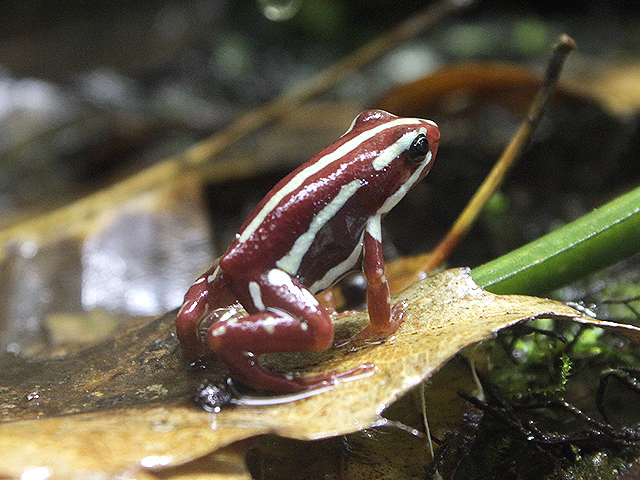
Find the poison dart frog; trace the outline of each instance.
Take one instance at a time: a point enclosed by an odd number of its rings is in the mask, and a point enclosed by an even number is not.
[[[233,377],[258,390],[277,392],[296,392],[319,387],[335,381],[345,374],[336,372],[310,378],[276,373],[259,365],[258,354],[281,352],[322,351],[330,348],[334,339],[334,328],[330,316],[313,295],[330,286],[361,263],[366,278],[369,325],[357,335],[358,340],[380,338],[393,334],[402,322],[403,310],[400,304],[392,305],[384,268],[381,237],[381,220],[430,169],[438,148],[440,133],[435,122],[414,118],[402,118],[380,110],[367,110],[358,115],[347,132],[337,141],[318,153],[279,182],[256,207],[246,220],[227,251],[189,288],[176,319],[177,334],[185,356],[191,360],[212,353],[227,365]],[[249,315],[242,317],[234,316],[211,321],[213,312],[236,303],[240,303]]]

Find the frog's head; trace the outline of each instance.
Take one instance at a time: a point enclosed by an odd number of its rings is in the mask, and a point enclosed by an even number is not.
[[[434,121],[416,118],[402,118],[381,110],[366,110],[357,116],[348,131],[343,135],[343,139],[352,141],[357,138],[362,146],[366,146],[366,150],[372,154],[373,165],[376,170],[381,170],[387,165],[397,159],[403,161],[407,169],[412,172],[419,169],[421,173],[418,181],[428,173],[438,148],[440,136],[440,131]]]
[[[367,110],[358,115],[347,132],[342,137],[345,142],[358,144],[352,154],[367,158],[367,162],[377,174],[379,186],[384,189],[389,197],[381,213],[387,212],[398,202],[411,187],[425,177],[431,168],[439,145],[440,132],[434,121],[415,118],[402,118],[381,110]]]

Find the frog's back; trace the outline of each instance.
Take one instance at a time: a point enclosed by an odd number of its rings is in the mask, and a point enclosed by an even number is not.
[[[281,181],[254,210],[219,263],[224,272],[239,275],[251,275],[255,272],[265,272],[272,268],[279,268],[296,277],[307,287],[311,286],[326,270],[346,260],[359,245],[366,222],[366,215],[350,214],[354,209],[359,212],[358,197],[353,195],[364,185],[363,179],[358,177],[363,172],[356,172],[351,164],[342,163],[342,168],[337,169],[332,164],[313,173],[314,167],[318,165],[315,157]]]
[[[398,139],[422,121],[415,119],[403,119],[381,111],[374,110],[362,113],[343,137],[317,154],[278,183],[257,206],[245,222],[233,243],[221,259],[220,266],[225,273],[240,276],[253,276],[257,273],[264,273],[273,268],[278,268],[297,278],[304,285],[314,290],[327,287],[334,280],[351,269],[358,261],[362,247],[362,237],[369,217],[386,213],[384,205],[405,185],[411,172],[401,163],[392,161],[402,152],[397,149]]]

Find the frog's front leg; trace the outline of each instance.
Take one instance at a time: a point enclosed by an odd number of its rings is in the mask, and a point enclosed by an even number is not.
[[[307,289],[283,271],[276,268],[253,279],[234,279],[228,283],[250,315],[213,323],[205,338],[209,347],[230,369],[234,377],[259,390],[288,392],[299,391],[317,387],[333,382],[338,378],[353,372],[335,373],[312,377],[296,377],[281,375],[266,369],[259,364],[256,355],[267,353],[304,351],[322,351],[328,349],[333,341],[334,331],[331,318]]]
[[[357,341],[377,340],[385,337],[395,332],[403,321],[404,311],[401,301],[392,307],[389,286],[385,274],[381,233],[381,215],[375,215],[368,220],[364,236],[363,268],[367,283],[367,301],[370,324],[353,338]]]

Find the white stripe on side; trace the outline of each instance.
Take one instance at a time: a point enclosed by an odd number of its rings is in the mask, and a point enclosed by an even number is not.
[[[348,258],[339,264],[327,271],[324,276],[309,287],[309,290],[313,293],[315,293],[325,289],[334,283],[334,281],[346,272],[352,269],[358,260],[362,251],[364,231],[363,234],[360,238],[358,243]]]
[[[308,251],[320,229],[326,225],[342,207],[355,193],[359,189],[362,184],[360,180],[353,180],[348,185],[343,185],[337,195],[319,212],[314,217],[307,231],[298,237],[291,248],[292,249],[275,263],[278,267],[292,275],[297,273],[303,258]]]
[[[378,214],[368,219],[367,223],[366,230],[374,239],[380,243],[382,243],[381,226],[381,215]]]
[[[414,118],[400,118],[384,123],[364,131],[348,141],[332,152],[322,157],[311,165],[301,171],[296,175],[285,185],[273,195],[244,230],[240,234],[238,238],[238,242],[246,242],[250,236],[254,233],[265,218],[282,200],[286,196],[294,191],[298,188],[311,176],[332,163],[340,160],[356,149],[359,145],[383,131],[401,125],[406,125],[419,124],[422,120]]]
[[[387,199],[379,210],[377,214],[384,214],[388,212],[404,197],[407,192],[420,177],[424,170],[431,161],[432,153],[428,152],[420,167],[416,169],[409,179],[391,196]]]
[[[266,308],[263,302],[260,287],[256,281],[250,281],[248,286],[250,295],[254,305],[257,310],[265,312]]]

